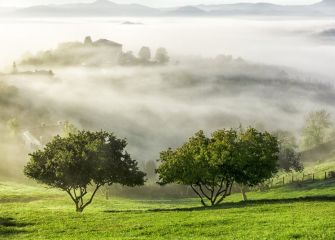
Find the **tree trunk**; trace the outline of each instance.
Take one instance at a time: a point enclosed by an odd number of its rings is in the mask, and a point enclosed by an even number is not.
[[[79,207],[77,207],[76,210],[76,212],[81,213],[83,212],[83,208]]]
[[[241,194],[242,192],[243,201],[247,201],[248,199],[247,198],[245,186],[242,184],[241,186],[240,184]]]
[[[106,193],[105,194],[106,200],[109,200],[109,190],[110,189],[106,188]]]

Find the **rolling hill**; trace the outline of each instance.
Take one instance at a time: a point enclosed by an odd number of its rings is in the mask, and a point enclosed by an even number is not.
[[[158,16],[162,17],[167,16],[213,16],[217,17],[222,16],[250,15],[273,16],[330,16],[335,15],[335,2],[331,0],[325,0],[316,4],[310,5],[301,5],[297,6],[287,5],[279,5],[267,3],[245,3],[229,4],[185,6],[173,8],[161,9],[153,8],[137,4],[119,4],[106,0],[98,0],[92,3],[62,4],[64,5],[43,5],[26,8],[12,10],[7,16],[31,17],[109,17],[132,16],[136,16],[140,17],[147,16]]]

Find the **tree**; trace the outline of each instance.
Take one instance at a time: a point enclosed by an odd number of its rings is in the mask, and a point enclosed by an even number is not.
[[[149,47],[142,47],[140,50],[138,55],[141,60],[145,62],[149,62],[151,58],[151,51]]]
[[[280,151],[279,152],[279,168],[285,171],[286,172],[297,171],[301,171],[305,168],[304,167],[301,161],[301,154],[298,152],[297,147],[296,139],[290,132],[282,131],[277,131],[277,132],[273,134],[277,137]]]
[[[74,134],[78,132],[79,130],[75,125],[68,121],[64,121],[66,122],[62,123],[62,136],[66,137],[70,135],[70,134]]]
[[[200,131],[191,138],[183,145],[175,150],[169,149],[166,151],[161,152],[160,157],[161,164],[157,170],[161,184],[177,183],[178,184],[189,185],[201,200],[201,203],[205,206],[207,206],[205,199],[209,201],[212,206],[218,204],[223,201],[224,198],[230,194],[233,182],[233,180],[223,174],[217,164],[213,164],[209,155],[209,149],[210,139],[206,137],[202,131]]]
[[[301,162],[301,154],[295,151],[294,149],[290,148],[280,148],[279,159],[279,167],[286,172],[298,171],[301,172],[304,168],[303,164]]]
[[[169,62],[169,57],[166,49],[164,48],[158,48],[155,55],[155,60],[160,64],[165,64]]]
[[[202,131],[199,132],[187,142],[183,145],[175,150],[169,149],[161,153],[160,158],[161,164],[157,170],[161,184],[175,183],[180,184],[189,185],[193,190],[201,199],[201,204],[206,205],[204,199],[208,200],[212,206],[221,203],[225,197],[229,196],[234,182],[243,185],[254,186],[272,177],[277,170],[278,154],[279,153],[277,138],[266,132],[259,132],[252,128],[250,128],[245,131],[239,132],[233,129],[225,129],[217,131],[212,134],[211,138],[207,138]]]
[[[30,155],[30,160],[24,169],[25,175],[36,180],[41,183],[60,189],[66,192],[75,204],[77,212],[82,212],[92,201],[99,188],[105,185],[111,185],[116,183],[127,186],[136,186],[144,184],[144,178],[145,174],[138,169],[137,162],[131,158],[125,150],[127,142],[117,138],[111,133],[101,131],[99,132],[80,131],[74,134],[70,133],[68,137],[63,137],[57,136],[50,142],[46,146],[43,150],[38,150]],[[92,195],[85,201],[88,192],[90,186],[93,191]]]
[[[12,74],[17,74],[18,72],[18,70],[16,62],[14,62],[12,68]]]
[[[219,130],[213,133],[212,136],[210,148],[212,160],[219,168],[223,175],[227,176],[233,184],[236,180],[237,174],[241,171],[240,166],[240,162],[239,162],[241,142],[239,140],[239,132],[242,133],[242,128],[240,127],[239,131],[232,129],[226,130],[228,129]]]
[[[238,167],[235,173],[235,181],[242,186],[241,191],[243,195],[243,200],[248,200],[244,191],[244,186],[252,187],[257,185],[272,177],[278,170],[278,165],[279,145],[278,141],[276,137],[267,132],[260,132],[253,128],[249,128],[245,131],[240,133],[239,140],[239,153],[236,159]]]
[[[305,124],[302,131],[302,146],[305,150],[306,149],[312,148],[321,144],[324,143],[326,137],[327,131],[331,126],[331,117],[329,113],[325,110],[319,110],[321,111],[310,112],[305,121]]]
[[[17,119],[15,118],[11,118],[11,119],[7,121],[7,127],[9,131],[10,131],[13,136],[15,136],[19,133],[21,128],[19,123]]]
[[[153,182],[155,182],[157,180],[156,177],[156,162],[151,160],[144,162],[144,172],[146,173],[147,179]]]
[[[128,52],[122,54],[121,57],[119,61],[121,65],[133,65],[137,64],[138,60],[134,55],[132,51],[128,51]]]
[[[88,46],[94,45],[93,44],[93,42],[90,36],[86,36],[88,37],[85,37],[84,44]]]

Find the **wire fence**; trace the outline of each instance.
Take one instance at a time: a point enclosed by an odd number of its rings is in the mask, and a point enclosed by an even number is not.
[[[313,181],[311,182],[318,181],[327,180],[331,179],[335,179],[335,169],[333,170],[322,171],[310,172],[296,172],[284,175],[279,176],[272,178],[269,182],[270,187],[281,186],[287,184],[299,182]]]

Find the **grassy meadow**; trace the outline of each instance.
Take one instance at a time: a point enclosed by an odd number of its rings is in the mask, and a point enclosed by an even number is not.
[[[221,206],[213,208],[207,208],[201,207],[198,199],[161,200],[138,200],[113,197],[109,200],[105,199],[101,193],[82,215],[75,212],[74,206],[69,198],[65,193],[40,186],[30,186],[9,182],[0,182],[0,239],[7,239],[100,239],[335,239],[335,180],[328,180],[311,183],[293,184],[276,188],[266,192],[248,192],[249,202],[245,203],[241,202],[241,194],[235,194],[227,198]]]

